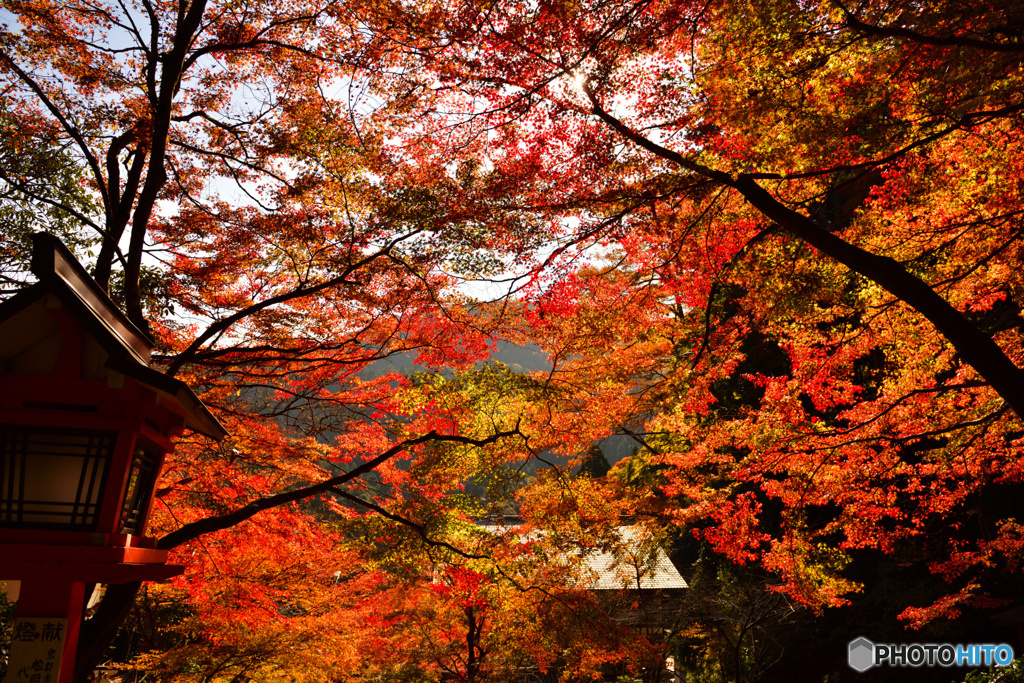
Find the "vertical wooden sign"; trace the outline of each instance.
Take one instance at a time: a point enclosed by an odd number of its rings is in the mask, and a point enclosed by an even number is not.
[[[59,675],[66,634],[67,619],[61,618],[17,618],[13,625],[5,683],[57,683]]]

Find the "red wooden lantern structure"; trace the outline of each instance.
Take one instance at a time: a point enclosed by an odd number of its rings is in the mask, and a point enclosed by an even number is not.
[[[0,304],[0,580],[21,581],[6,679],[7,683],[70,683],[86,585],[164,580],[182,572],[182,567],[166,565],[167,553],[143,535],[159,471],[175,437],[186,428],[219,440],[227,433],[186,384],[149,368],[152,341],[123,315],[56,237],[38,233],[34,238],[32,270],[39,282]]]

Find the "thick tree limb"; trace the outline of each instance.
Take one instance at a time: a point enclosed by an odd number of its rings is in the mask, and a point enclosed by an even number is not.
[[[431,442],[466,444],[480,447],[520,433],[518,426],[514,429],[495,433],[483,439],[477,439],[455,435],[445,435],[432,431],[422,436],[401,442],[373,458],[347,472],[312,485],[258,499],[232,512],[190,523],[160,539],[157,544],[158,549],[171,549],[206,534],[232,527],[263,511],[308,498],[324,493],[367,473],[411,447]]]
[[[138,194],[132,219],[127,265],[125,271],[125,289],[126,315],[141,329],[148,330],[148,323],[143,316],[139,286],[145,240],[150,219],[160,192],[167,179],[166,162],[165,158],[175,97],[179,91],[188,52],[201,25],[206,6],[206,0],[193,0],[191,4],[179,3],[179,18],[170,52],[160,55],[161,71],[159,90],[152,116],[149,149],[149,165],[142,188]],[[151,61],[158,57],[155,53],[150,55]]]
[[[940,47],[964,47],[1003,53],[1017,53],[1024,52],[1024,44],[1018,43],[1001,43],[960,36],[929,36],[905,28],[893,26],[889,27],[870,24],[861,21],[856,15],[841,4],[837,4],[844,13],[847,27],[856,32],[878,37],[902,38],[917,43]]]
[[[517,424],[514,429],[498,432],[482,439],[453,435],[445,435],[432,431],[422,436],[404,441],[345,473],[316,484],[258,499],[230,513],[197,521],[186,525],[159,540],[157,546],[162,549],[171,549],[206,534],[232,527],[263,511],[308,498],[329,491],[337,491],[337,487],[367,473],[410,447],[430,442],[454,443],[477,446],[484,446],[521,433]],[[109,586],[94,615],[83,624],[76,661],[75,681],[86,682],[104,657],[107,648],[126,617],[141,587],[140,583]],[[360,504],[376,507],[360,500]],[[388,518],[396,517],[384,512]]]
[[[910,273],[896,260],[869,252],[844,240],[806,216],[786,206],[758,184],[751,174],[730,175],[703,165],[647,139],[604,110],[589,84],[584,87],[594,114],[619,134],[655,155],[702,176],[732,188],[741,194],[750,204],[782,229],[875,283],[925,317],[956,350],[963,361],[975,369],[1018,415],[1024,419],[1024,374],[991,337],[979,329],[929,285]]]
[[[127,617],[142,584],[137,582],[126,584],[114,584],[107,586],[104,595],[92,617],[84,621],[81,628],[75,660],[74,682],[78,683],[93,680],[94,671],[105,657],[107,649]]]
[[[733,185],[750,204],[791,234],[877,284],[928,319],[958,352],[962,360],[976,370],[1019,416],[1024,417],[1024,374],[1007,356],[993,339],[978,328],[927,284],[907,271],[896,260],[868,252],[823,229],[807,217],[785,206],[752,180],[741,176]]]

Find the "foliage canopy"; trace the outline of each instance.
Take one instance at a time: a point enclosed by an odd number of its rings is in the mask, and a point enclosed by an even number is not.
[[[154,651],[132,665],[182,679],[324,677],[327,670],[416,680],[501,678],[528,666],[591,675],[644,649],[581,589],[570,556],[609,545],[622,519],[728,558],[717,575],[779,594],[817,614],[851,605],[885,578],[864,566],[880,556],[928,581],[921,593],[890,596],[884,618],[918,626],[1006,604],[1019,587],[1024,531],[1018,509],[1022,482],[1024,235],[1024,12],[1017,2],[703,0],[349,2],[228,0],[101,2],[6,0],[0,48],[0,213],[5,290],[20,287],[26,230],[42,226],[66,237],[135,321],[157,339],[160,369],[193,383],[234,436],[222,446],[183,438],[161,480],[155,532],[189,569],[184,582],[148,592],[129,622]],[[81,676],[99,663],[139,590],[112,586],[83,631]],[[500,342],[537,345],[548,358],[547,368],[527,373],[485,361]],[[530,543],[480,533],[476,521],[515,510]],[[605,475],[593,448],[612,435],[631,440],[636,452]],[[382,361],[413,358],[424,373],[376,373]],[[653,667],[634,654],[633,673]]]

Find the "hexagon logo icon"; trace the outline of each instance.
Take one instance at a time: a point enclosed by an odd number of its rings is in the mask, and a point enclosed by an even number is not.
[[[874,663],[874,644],[862,636],[849,643],[848,658],[848,662],[850,667],[859,672],[863,672],[872,667]]]

